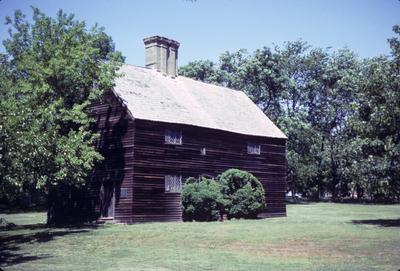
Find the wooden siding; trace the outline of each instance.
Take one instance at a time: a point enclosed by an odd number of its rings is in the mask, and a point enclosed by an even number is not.
[[[115,187],[115,201],[114,220],[127,223],[159,221],[180,221],[182,217],[179,193],[165,193],[164,180],[165,175],[181,175],[183,183],[189,176],[197,177],[204,175],[215,177],[227,169],[232,168],[237,168],[249,171],[257,177],[263,184],[266,191],[267,207],[260,217],[286,216],[285,195],[286,162],[285,157],[285,140],[242,135],[223,131],[186,125],[175,124],[133,119],[121,101],[111,94],[105,101],[92,104],[90,112],[96,121],[93,127],[100,135],[95,146],[104,157],[103,162],[97,165],[89,183],[89,196],[95,219],[100,218],[102,206],[100,194],[101,186],[109,184]],[[183,145],[165,144],[164,135],[166,129],[182,131]],[[261,143],[261,155],[247,154],[247,144],[249,143]],[[128,196],[121,198],[119,192],[121,188],[126,188]],[[206,148],[206,155],[201,155],[201,148]]]
[[[135,120],[134,152],[133,203],[132,222],[157,221],[174,221],[181,220],[180,194],[170,193],[164,193],[164,175],[181,175],[183,181],[191,176],[198,177],[202,175],[216,176],[228,168],[237,168],[249,171],[257,177],[263,184],[266,191],[267,207],[261,217],[286,216],[285,195],[286,162],[285,157],[285,140],[249,136],[186,125],[164,123],[141,120]],[[182,130],[183,144],[179,145],[165,144],[164,133],[166,129]],[[247,142],[261,143],[261,155],[247,154]],[[202,147],[206,147],[206,155],[201,155],[200,151]]]

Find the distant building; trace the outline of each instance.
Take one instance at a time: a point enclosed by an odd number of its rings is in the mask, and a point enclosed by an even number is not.
[[[227,169],[236,168],[249,171],[261,181],[265,189],[267,206],[261,217],[286,216],[285,185],[286,171],[285,148],[286,137],[252,101],[241,91],[208,84],[177,75],[177,63],[179,43],[163,37],[155,36],[144,39],[146,54],[146,68],[124,64],[120,70],[124,75],[116,80],[116,85],[104,101],[93,104],[90,113],[96,120],[95,129],[100,135],[96,146],[104,157],[104,161],[96,167],[89,186],[92,204],[96,218],[109,219],[127,223],[154,221],[180,221],[182,217],[180,198],[181,187],[188,177],[210,176],[215,177]]]

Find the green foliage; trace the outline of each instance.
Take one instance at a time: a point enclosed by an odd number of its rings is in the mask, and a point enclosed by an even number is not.
[[[265,209],[265,193],[262,185],[251,173],[236,169],[229,169],[222,173],[217,180],[209,179],[203,177],[198,180],[192,177],[188,178],[182,190],[181,198],[182,198],[183,219],[186,221],[211,221],[216,220],[225,214],[230,218],[256,218],[259,213]]]
[[[202,177],[197,181],[195,178],[189,177],[186,182],[182,189],[181,198],[182,198],[183,220],[186,221],[213,221],[219,219],[223,211],[226,204],[226,200],[221,192],[221,188],[219,184],[215,180]]]
[[[115,51],[112,39],[105,33],[103,28],[95,27],[87,29],[84,22],[76,21],[73,15],[68,15],[60,10],[55,19],[45,15],[38,8],[33,8],[33,17],[30,23],[20,11],[16,11],[13,18],[7,18],[10,37],[3,42],[7,54],[1,56],[0,83],[0,196],[11,199],[17,194],[30,189],[38,189],[48,193],[61,185],[79,187],[85,184],[86,177],[96,162],[103,158],[97,153],[92,145],[96,137],[89,128],[92,121],[86,113],[87,106],[94,100],[101,98],[103,92],[112,88],[118,67],[123,59],[120,53]]]
[[[221,191],[227,200],[225,207],[225,210],[229,218],[256,218],[259,213],[265,209],[265,193],[262,184],[251,173],[236,169],[228,169],[217,178],[221,186]]]
[[[355,113],[350,120],[351,133],[357,136],[351,140],[352,144],[359,143],[356,154],[358,158],[356,170],[363,173],[365,182],[360,184],[360,182],[356,183],[363,191],[367,191],[373,199],[381,201],[400,199],[400,91],[400,41],[398,37],[388,40],[392,51],[392,57],[378,57],[365,61],[363,71],[363,76],[369,80],[363,80],[358,93],[358,101]],[[396,25],[393,29],[398,36],[400,33],[400,27]]]
[[[371,59],[360,60],[354,53],[347,49],[343,49],[333,52],[327,49],[313,48],[301,41],[287,43],[280,47],[259,49],[251,54],[243,49],[233,53],[226,52],[221,55],[218,63],[203,61],[190,63],[181,69],[183,75],[209,82],[242,90],[288,135],[287,148],[288,190],[316,200],[323,196],[330,196],[334,199],[353,197],[360,199],[385,200],[400,200],[400,80],[400,41],[398,37],[400,33],[400,25],[393,28],[397,36],[388,40],[393,54],[389,57],[383,56]]]
[[[188,77],[205,82],[210,83],[219,83],[221,80],[221,76],[222,76],[217,68],[216,68],[214,63],[210,61],[206,60],[202,61],[202,60],[198,61],[195,61],[191,62],[187,65],[180,68],[179,70],[179,74]]]

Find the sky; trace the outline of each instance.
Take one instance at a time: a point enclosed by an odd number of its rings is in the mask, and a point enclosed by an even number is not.
[[[391,53],[386,40],[393,36],[392,26],[400,23],[400,0],[247,0],[127,0],[0,0],[0,41],[8,37],[4,18],[13,14],[16,9],[20,9],[31,18],[31,6],[39,7],[46,15],[55,16],[57,11],[61,9],[68,13],[73,13],[77,19],[86,21],[88,26],[92,26],[96,23],[105,27],[107,33],[112,36],[118,50],[126,57],[126,63],[144,66],[144,45],[142,39],[149,36],[160,35],[179,41],[181,45],[179,49],[179,65],[184,65],[191,61],[205,59],[217,61],[220,54],[226,51],[232,52],[242,48],[252,51],[265,46],[283,45],[287,41],[304,40],[314,47],[330,47],[334,50],[346,47],[354,51],[361,57],[365,58]],[[4,48],[1,44],[0,52],[5,52]]]

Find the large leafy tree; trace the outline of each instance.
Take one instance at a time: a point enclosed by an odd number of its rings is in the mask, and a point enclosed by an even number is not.
[[[91,120],[85,110],[92,101],[100,98],[104,92],[112,87],[117,70],[123,59],[120,53],[116,52],[111,38],[105,33],[103,28],[95,27],[88,29],[84,22],[75,20],[73,15],[69,15],[60,10],[55,18],[50,17],[33,7],[33,17],[30,22],[20,11],[16,11],[13,18],[7,17],[6,21],[9,26],[9,38],[3,41],[7,53],[1,56],[0,81],[0,196],[11,199],[23,191],[34,189],[43,190],[49,199],[48,223],[58,222],[55,216],[55,204],[60,193],[71,187],[80,187],[85,185],[87,177],[95,163],[103,158],[94,148],[93,143],[96,136],[90,129]]]
[[[400,33],[400,26],[396,25],[393,29],[397,36],[388,40],[393,54],[389,57],[382,56],[371,59],[365,61],[363,71],[363,77],[367,79],[362,81],[358,94],[357,113],[350,121],[351,125],[351,131],[355,136],[351,142],[359,142],[356,154],[359,158],[355,168],[364,177],[363,181],[358,180],[355,184],[362,192],[367,191],[372,198],[376,200],[392,200],[399,199],[400,195],[400,77],[400,41],[398,36]]]

